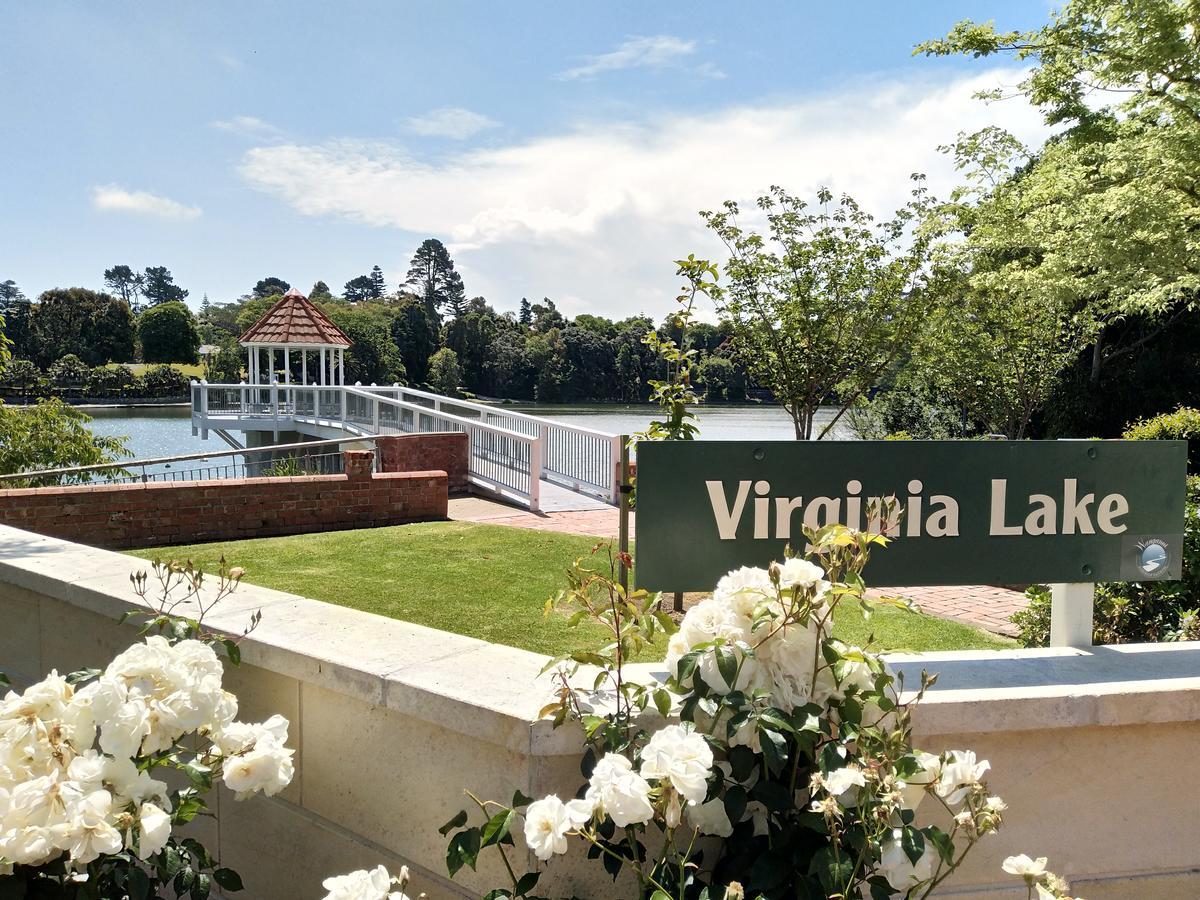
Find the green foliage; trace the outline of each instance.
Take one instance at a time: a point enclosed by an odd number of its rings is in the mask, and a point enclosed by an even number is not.
[[[345,351],[346,383],[389,384],[407,380],[404,364],[390,333],[391,315],[375,304],[367,304],[355,308],[331,305],[325,309],[326,314],[352,340],[352,346]]]
[[[745,380],[742,373],[729,358],[724,356],[710,355],[697,367],[697,383],[705,389],[705,402],[740,402],[745,400]]]
[[[677,273],[685,278],[686,284],[677,299],[678,307],[670,322],[679,335],[679,342],[651,330],[642,341],[666,364],[667,378],[650,380],[651,398],[660,408],[663,418],[651,421],[646,431],[632,436],[631,445],[641,440],[693,440],[699,432],[695,415],[690,408],[699,402],[692,386],[692,371],[698,352],[690,347],[689,330],[693,317],[696,298],[701,294],[712,297],[719,294],[717,283],[719,272],[714,263],[690,256],[686,259],[676,261]]]
[[[1128,440],[1186,440],[1188,444],[1188,470],[1191,475],[1200,475],[1200,408],[1180,407],[1173,412],[1138,421],[1130,426],[1123,435]]]
[[[453,316],[460,315],[466,304],[466,295],[462,279],[444,245],[437,239],[431,238],[423,241],[412,258],[406,278],[405,285],[413,290],[423,303],[428,319],[435,329],[441,324],[441,313],[447,312]]]
[[[97,436],[86,426],[91,417],[57,399],[48,399],[26,407],[12,407],[0,403],[0,474],[11,474],[30,471],[107,463],[132,455],[125,449],[123,438]],[[6,482],[7,487],[31,487],[86,482],[87,476],[55,476]]]
[[[190,389],[190,379],[175,368],[169,365],[156,365],[148,368],[140,378],[142,392],[144,396],[159,398],[188,396]]]
[[[149,363],[197,363],[200,340],[195,318],[183,302],[163,302],[148,309],[138,317],[138,334],[142,348],[142,358]]]
[[[77,354],[87,365],[101,365],[111,361],[125,362],[133,359],[134,345],[133,320],[128,304],[118,298],[81,288],[46,290],[28,310],[28,333],[19,352],[45,368],[66,354]]]
[[[734,352],[759,384],[768,387],[793,419],[797,439],[812,439],[815,414],[821,405],[832,403],[840,411],[817,437],[827,434],[847,409],[879,384],[934,309],[937,296],[925,290],[923,274],[932,236],[919,226],[932,207],[921,178],[916,176],[912,199],[888,221],[876,223],[849,195],[836,199],[827,188],[817,192],[817,208],[775,186],[757,201],[768,222],[767,237],[739,225],[739,205],[729,200],[720,212],[702,212],[705,223],[723,242],[730,256],[725,266],[729,286],[714,295],[718,310],[730,320]]]
[[[188,295],[189,291],[176,285],[172,273],[164,266],[146,267],[142,278],[141,291],[150,307],[168,303],[182,302]]]
[[[1196,309],[1200,290],[1200,243],[1195,226],[1200,210],[1194,175],[1200,167],[1200,58],[1195,46],[1195,5],[1184,0],[1069,0],[1043,27],[1026,32],[1001,32],[990,24],[961,21],[945,38],[921,45],[916,52],[934,55],[1012,55],[1030,70],[1019,91],[1042,109],[1048,122],[1068,126],[1034,154],[997,128],[961,137],[955,149],[961,160],[972,159],[974,187],[979,199],[977,221],[967,222],[973,289],[987,289],[1001,304],[1014,297],[1029,305],[1021,317],[1032,333],[1049,323],[1045,344],[1059,373],[1072,366],[1051,400],[1040,371],[1035,379],[1051,432],[1116,434],[1123,419],[1159,411],[1190,397],[1163,398],[1161,384],[1174,376],[1170,365],[1161,367],[1158,379],[1130,379],[1125,372]],[[1176,353],[1185,371],[1194,357],[1184,345]],[[1151,396],[1142,396],[1141,383],[1154,386]]]
[[[237,383],[242,381],[245,361],[245,352],[234,337],[225,336],[204,361],[204,379],[210,383],[223,384]]]
[[[280,296],[287,292],[290,288],[290,284],[286,281],[272,275],[258,281],[251,292],[251,296],[255,298],[263,298]]]
[[[0,372],[0,379],[6,384],[11,384],[22,390],[27,390],[37,385],[42,377],[42,372],[32,361],[25,359],[13,359],[4,370]]]
[[[1200,477],[1188,477],[1183,554],[1183,575],[1180,581],[1117,582],[1097,584],[1095,593],[1093,643],[1097,645],[1188,640],[1200,640]],[[1012,620],[1020,630],[1019,640],[1026,646],[1045,646],[1049,644],[1051,609],[1050,588],[1036,584],[1027,590],[1028,607],[1014,614]],[[1169,435],[1155,434],[1153,426],[1133,439],[1158,439]]]
[[[50,379],[58,387],[74,386],[80,386],[88,379],[90,372],[90,367],[74,354],[67,354],[54,362],[48,369],[47,374]]]
[[[435,392],[449,396],[458,396],[460,392],[460,386],[462,382],[462,372],[457,355],[452,349],[444,347],[436,352],[430,359],[429,368],[429,382]]]

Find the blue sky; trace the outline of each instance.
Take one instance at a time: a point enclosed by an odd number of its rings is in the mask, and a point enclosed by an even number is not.
[[[664,315],[676,290],[671,258],[715,251],[695,213],[727,199],[747,201],[774,182],[801,194],[827,183],[882,213],[904,200],[908,172],[927,171],[934,190],[948,190],[953,176],[935,147],[987,123],[1003,124],[1032,141],[1044,136],[1037,115],[1017,101],[987,105],[970,98],[972,91],[1018,79],[1009,62],[912,58],[911,47],[963,18],[996,19],[1005,27],[1033,27],[1048,16],[1046,2],[681,2],[342,2],[70,3],[42,0],[3,7],[0,64],[0,279],[13,278],[30,295],[53,286],[100,286],[104,267],[167,265],[194,300],[231,300],[266,275],[277,275],[306,290],[319,277],[335,288],[379,263],[394,288],[419,240],[436,235],[451,247],[471,295],[484,294],[498,309],[514,309],[522,296],[553,298],[570,313]]]

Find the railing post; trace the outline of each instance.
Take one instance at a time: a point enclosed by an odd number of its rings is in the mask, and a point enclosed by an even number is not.
[[[243,379],[240,383],[240,414],[245,415],[247,411],[247,390],[246,383]]]
[[[537,427],[538,433],[539,459],[539,472],[548,468],[549,440],[549,432],[547,426],[539,423]]]
[[[378,395],[373,395],[372,401],[373,405],[373,419],[372,417],[373,431],[377,436],[380,432],[380,399]]]
[[[610,497],[610,503],[620,506],[622,499],[621,489],[624,483],[628,466],[628,445],[629,439],[627,435],[617,435],[612,438],[611,456],[613,465],[612,483]]]
[[[1091,647],[1093,642],[1093,620],[1095,585],[1091,583],[1062,583],[1051,585],[1051,612],[1050,647]]]
[[[344,426],[347,419],[347,395],[345,385],[338,387],[340,394],[340,418]]]
[[[201,379],[198,387],[201,411],[201,438],[207,441],[208,435],[207,421],[208,417],[208,389],[206,380]]]
[[[278,420],[279,416],[278,389],[278,381],[276,376],[272,375],[269,395],[273,419]],[[276,429],[278,427],[276,423]]]
[[[543,438],[539,436],[531,441],[529,448],[529,508],[531,512],[538,512],[540,508],[540,487],[542,472],[542,444]]]
[[[629,440],[628,435],[618,435],[616,439],[619,445],[617,455],[617,468],[614,480],[614,485],[617,492],[619,511],[618,536],[618,547],[621,557],[619,572],[619,583],[628,594],[629,586],[629,570],[624,561],[629,552],[630,494],[632,487],[630,479]]]

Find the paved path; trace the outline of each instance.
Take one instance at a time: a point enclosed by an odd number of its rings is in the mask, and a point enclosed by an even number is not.
[[[618,513],[614,507],[560,490],[548,499],[543,512],[538,513],[475,496],[451,498],[448,515],[451,519],[566,533],[586,534],[616,539],[618,529]],[[924,613],[965,623],[998,634],[1014,636],[1018,630],[1009,620],[1012,614],[1027,605],[1024,595],[1016,591],[985,585],[960,585],[956,586],[922,586],[873,591],[874,594],[900,595],[912,599]],[[631,520],[631,537],[635,526]]]

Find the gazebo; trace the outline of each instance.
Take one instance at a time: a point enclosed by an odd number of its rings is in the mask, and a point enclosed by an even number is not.
[[[272,383],[277,350],[281,350],[285,384],[291,384],[291,351],[298,351],[301,356],[300,385],[344,385],[344,351],[353,344],[345,333],[300,292],[293,288],[285,293],[259,320],[241,335],[238,342],[248,350],[248,380],[251,385],[268,385]],[[316,379],[309,382],[309,354],[315,354]],[[268,351],[267,364],[264,371],[262,355],[263,350]]]

